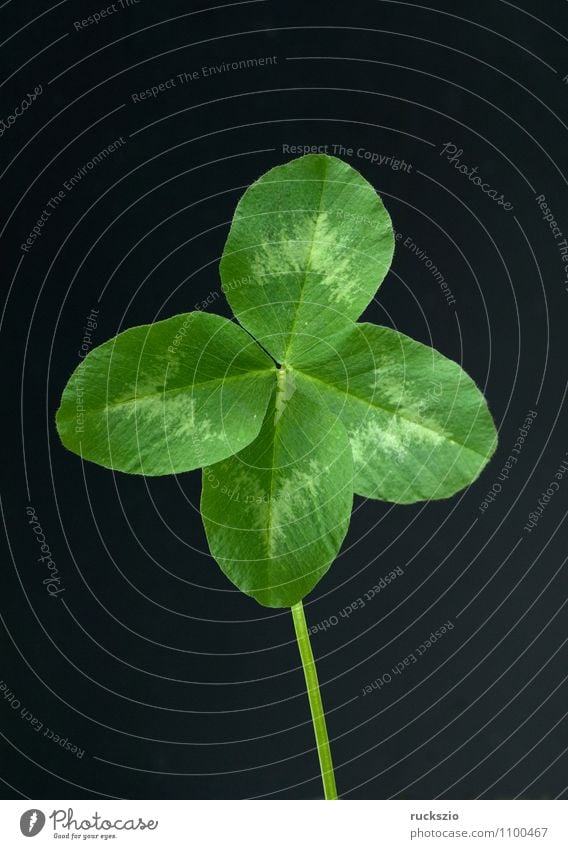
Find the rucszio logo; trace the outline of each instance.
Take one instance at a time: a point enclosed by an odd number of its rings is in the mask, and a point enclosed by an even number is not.
[[[20,819],[20,828],[23,835],[27,837],[33,837],[40,833],[44,826],[46,821],[45,815],[41,810],[33,809],[23,813]]]

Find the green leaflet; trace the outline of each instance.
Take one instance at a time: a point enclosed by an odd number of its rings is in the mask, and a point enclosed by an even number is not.
[[[352,325],[349,331],[323,345],[314,346],[296,366],[298,385],[307,386],[343,423],[348,432],[353,455],[355,492],[363,496],[401,503],[449,497],[473,481],[480,473],[494,452],[497,442],[496,430],[484,398],[473,381],[458,365],[433,349],[389,328],[364,323]]]
[[[150,476],[182,472],[216,462],[239,451],[258,435],[276,381],[274,364],[247,333],[235,324],[219,316],[195,312],[176,316],[153,324],[129,329],[91,351],[75,371],[66,386],[56,418],[58,431],[64,446],[86,459],[120,471]]]
[[[339,159],[324,155],[308,155],[268,171],[248,189],[238,204],[220,266],[223,289],[237,318],[279,362],[293,364],[295,346],[308,338],[326,338],[336,330],[334,315],[340,326],[343,318],[357,319],[371,300],[390,267],[394,249],[394,240],[390,218],[374,188],[355,170]],[[326,321],[322,321],[322,307],[330,307]]]
[[[202,516],[211,552],[229,579],[243,591],[265,606],[286,607],[295,604],[313,589],[335,558],[348,528],[353,498],[351,453],[347,436],[342,424],[322,406],[314,403],[296,382],[294,373],[280,370],[279,385],[258,438],[239,454],[203,470]]]

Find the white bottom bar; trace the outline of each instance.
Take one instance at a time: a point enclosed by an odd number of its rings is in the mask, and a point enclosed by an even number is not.
[[[140,846],[220,848],[245,846],[249,849],[350,849],[354,846],[393,849],[412,847],[482,847],[490,844],[496,847],[542,847],[546,849],[566,849],[568,845],[568,807],[565,801],[358,801],[183,801],[151,800],[129,801],[53,800],[35,801],[0,801],[1,846],[11,849],[35,839],[35,845],[83,845]]]

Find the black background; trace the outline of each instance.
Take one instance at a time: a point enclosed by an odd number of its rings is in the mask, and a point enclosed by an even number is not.
[[[0,117],[6,118],[38,83],[44,92],[0,138],[1,272],[5,301],[1,332],[3,416],[2,513],[8,542],[2,564],[1,677],[22,707],[1,698],[1,776],[5,798],[318,798],[321,790],[306,695],[289,612],[264,609],[232,587],[209,556],[198,510],[200,473],[144,481],[85,464],[61,448],[52,421],[63,386],[77,363],[86,318],[93,307],[100,310],[95,345],[124,328],[189,310],[219,288],[218,263],[235,204],[246,186],[268,168],[291,158],[282,145],[339,144],[406,160],[411,170],[392,170],[355,155],[349,159],[379,190],[399,231],[423,249],[443,274],[456,301],[451,306],[423,261],[398,242],[394,265],[364,317],[399,329],[459,361],[483,388],[500,429],[499,452],[474,486],[448,501],[404,507],[358,499],[342,554],[305,603],[310,625],[336,616],[339,623],[313,637],[341,794],[346,798],[550,798],[566,794],[566,500],[568,480],[563,481],[531,532],[523,528],[568,450],[565,422],[567,289],[560,251],[535,199],[543,193],[563,232],[568,234],[566,165],[568,96],[567,5],[559,0],[535,7],[529,0],[415,3],[390,0],[336,4],[261,0],[203,9],[200,3],[144,0],[78,32],[73,23],[105,6],[72,0],[51,4],[10,0],[0,5]],[[52,194],[98,152],[122,135],[127,143],[86,175],[54,212],[28,254],[20,249]],[[201,66],[276,55],[276,64],[201,77],[137,104],[130,95]],[[50,599],[25,508],[34,506],[66,588]],[[369,696],[361,693],[449,619],[455,627],[409,669]],[[490,199],[440,154],[449,141],[514,207],[509,212]],[[537,413],[518,460],[494,503],[480,511],[530,410]],[[338,613],[399,565],[405,574],[346,619]],[[81,760],[33,730],[22,708],[86,752]],[[219,297],[210,309],[231,315]]]

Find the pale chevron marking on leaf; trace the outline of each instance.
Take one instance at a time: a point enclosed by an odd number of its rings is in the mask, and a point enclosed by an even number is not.
[[[300,370],[296,369],[298,373],[309,380],[321,384],[336,394],[347,397],[365,406],[367,410],[370,406],[395,418],[401,427],[416,427],[416,433],[423,433],[423,438],[428,440],[428,433],[457,446],[462,450],[487,459],[485,454],[458,441],[449,436],[444,430],[440,433],[439,423],[434,420],[424,418],[420,421],[413,419],[405,413],[379,403],[374,395],[371,400],[343,390],[342,388]],[[410,433],[409,428],[406,433]]]
[[[284,411],[287,404],[296,390],[296,385],[294,373],[291,369],[287,369],[283,367],[277,371],[277,386],[275,404],[275,412],[274,423],[277,424]]]

